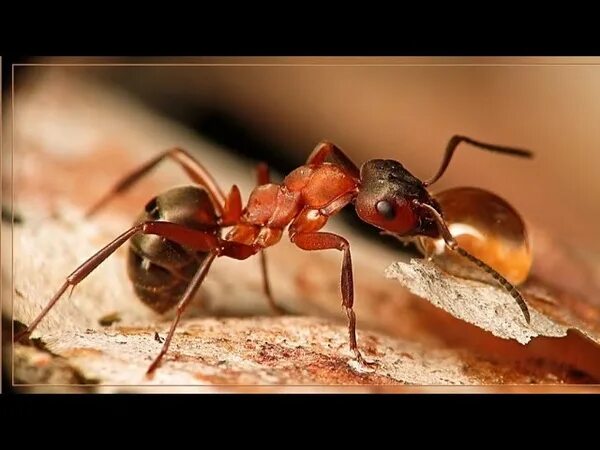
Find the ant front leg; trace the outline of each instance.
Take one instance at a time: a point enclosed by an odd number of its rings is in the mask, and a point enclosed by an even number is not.
[[[181,166],[192,181],[206,188],[212,199],[215,207],[221,216],[223,214],[224,206],[226,199],[223,193],[214,179],[201,163],[196,160],[191,154],[180,148],[173,148],[161,153],[125,176],[106,194],[89,209],[85,216],[90,217],[103,207],[111,200],[131,188],[132,186],[161,162],[167,159],[171,159]]]
[[[349,345],[359,363],[366,366],[375,364],[365,360],[358,348],[356,336],[356,316],[353,309],[354,296],[353,270],[349,242],[341,236],[332,233],[324,232],[308,232],[295,234],[292,238],[292,242],[301,249],[310,251],[315,250],[337,249],[343,252],[343,259],[341,273],[341,284],[342,304],[345,308],[348,319]]]

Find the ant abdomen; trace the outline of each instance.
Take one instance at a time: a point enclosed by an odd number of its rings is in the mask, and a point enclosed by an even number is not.
[[[207,254],[187,248],[157,235],[139,233],[131,237],[127,264],[129,277],[133,284],[135,293],[145,304],[158,313],[163,313],[175,306],[183,294]],[[216,234],[220,233],[217,223],[217,216],[213,205],[208,194],[203,188],[196,186],[185,186],[171,189],[150,200],[145,207],[144,211],[136,220],[135,224],[147,221],[167,221],[184,225],[188,227],[204,231],[212,231]]]
[[[459,187],[440,192],[432,196],[438,201],[449,229],[459,246],[497,271],[515,286],[524,282],[529,274],[532,263],[531,244],[524,221],[513,207],[497,195],[483,189],[468,187]],[[417,246],[424,255],[429,256],[441,267],[448,272],[461,277],[489,281],[489,277],[486,273],[476,269],[459,254],[447,248],[443,239],[434,239],[422,236],[417,239]]]

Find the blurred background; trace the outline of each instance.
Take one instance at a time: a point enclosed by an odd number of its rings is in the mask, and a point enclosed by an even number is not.
[[[52,199],[65,198],[89,206],[90,192],[103,191],[114,182],[117,171],[171,146],[208,141],[204,148],[189,148],[215,173],[223,186],[239,183],[244,201],[255,182],[251,167],[260,159],[270,164],[275,181],[303,163],[319,140],[334,141],[359,165],[371,158],[396,159],[421,180],[436,173],[448,140],[457,133],[490,143],[531,149],[536,158],[528,160],[487,153],[466,145],[460,148],[443,178],[435,186],[434,192],[456,186],[477,186],[495,192],[517,208],[534,231],[534,277],[585,299],[578,312],[597,328],[600,302],[600,183],[596,171],[600,164],[600,58],[281,58],[49,58],[20,60],[15,68],[15,187],[15,205],[26,214],[36,213],[38,207],[52,209]],[[551,338],[523,349],[438,313],[435,308],[410,298],[397,284],[380,275],[402,246],[359,221],[350,207],[338,218],[370,241],[375,252],[353,239],[358,296],[363,300],[356,307],[362,322],[393,335],[425,342],[468,348],[478,353],[527,361],[550,356],[599,374],[594,351],[558,351]],[[339,314],[339,294],[336,275],[340,260],[332,254],[331,265],[311,255],[309,263],[290,263],[290,258],[303,258],[302,252],[285,253],[285,243],[273,249],[275,289],[283,298],[296,267],[309,279],[327,278],[308,290],[318,306],[329,313]],[[133,205],[143,205],[156,187],[150,179],[122,207],[129,217]],[[232,278],[225,265],[221,282]],[[6,131],[11,114],[4,114]],[[5,176],[3,187],[8,188],[11,180]],[[178,182],[186,182],[177,171]],[[255,303],[244,303],[249,311]]]
[[[338,144],[359,164],[371,158],[397,159],[418,177],[427,178],[437,170],[447,141],[455,133],[494,143],[527,148],[535,152],[535,160],[524,160],[487,153],[465,146],[457,154],[448,172],[436,186],[437,190],[458,185],[483,187],[498,193],[519,209],[527,221],[548,230],[552,236],[596,254],[600,253],[600,182],[596,173],[600,163],[600,58],[296,58],[179,58],[63,59],[55,58],[22,61],[26,63],[66,64],[62,70],[117,86],[124,96],[131,96],[241,156],[267,161],[275,171],[284,174],[302,163],[319,140],[328,139]],[[16,79],[32,81],[38,68],[18,66],[17,71],[28,75]],[[345,219],[360,227],[352,213],[345,213]],[[101,65],[76,66],[81,63]]]

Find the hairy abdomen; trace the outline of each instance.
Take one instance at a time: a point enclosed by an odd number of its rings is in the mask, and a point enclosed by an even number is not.
[[[127,266],[129,275],[137,295],[145,304],[158,313],[163,313],[177,304],[207,253],[198,252],[156,235],[137,233],[130,242]],[[162,220],[182,224],[194,229],[219,233],[216,223],[217,218],[214,208],[206,191],[196,185],[174,188],[152,199],[146,206],[144,211],[138,218],[136,223],[151,220]]]

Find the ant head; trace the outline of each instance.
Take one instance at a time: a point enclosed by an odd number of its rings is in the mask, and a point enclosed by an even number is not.
[[[400,235],[419,235],[438,236],[438,230],[435,222],[423,208],[419,208],[415,201],[422,204],[428,204],[439,210],[437,203],[429,194],[420,180],[414,176],[397,161],[376,159],[368,161],[360,169],[360,188],[356,198],[355,205],[358,216],[364,221],[381,229]]]

